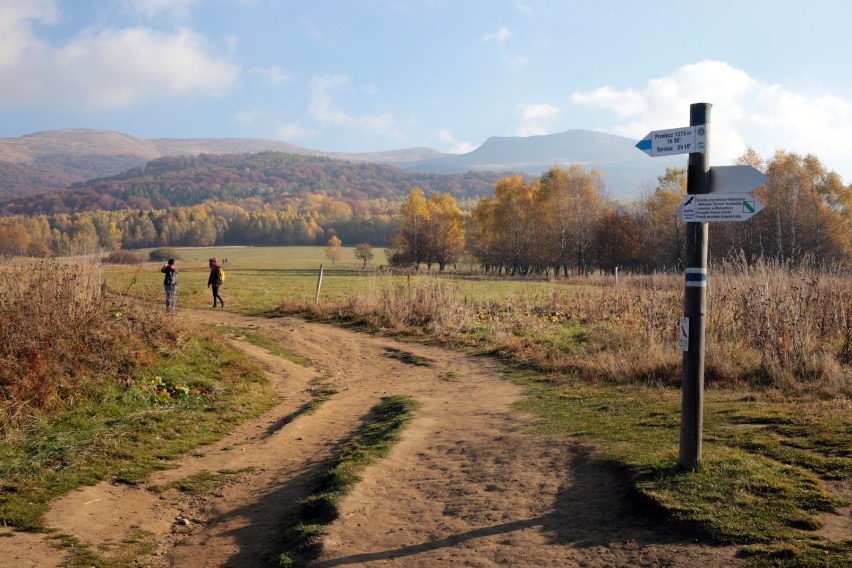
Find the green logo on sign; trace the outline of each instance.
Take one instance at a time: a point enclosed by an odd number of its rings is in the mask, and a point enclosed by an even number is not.
[[[754,213],[755,209],[754,205],[750,202],[746,201],[743,202],[744,212],[750,213]]]

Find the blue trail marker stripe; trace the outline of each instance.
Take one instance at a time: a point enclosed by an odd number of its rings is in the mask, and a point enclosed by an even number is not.
[[[642,140],[641,140],[635,145],[638,149],[643,150],[650,150],[652,147],[652,143],[651,139],[644,139]]]
[[[705,287],[707,280],[707,270],[703,268],[686,268],[685,273],[685,285],[688,287]]]

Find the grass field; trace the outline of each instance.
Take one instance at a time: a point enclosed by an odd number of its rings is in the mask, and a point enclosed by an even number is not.
[[[563,281],[487,278],[468,274],[378,273],[375,263],[364,270],[349,250],[332,266],[321,247],[181,249],[179,305],[209,309],[206,260],[210,255],[228,259],[226,280],[221,292],[230,310],[259,314],[294,313],[331,322],[345,323],[476,352],[498,354],[515,370],[511,377],[528,388],[529,398],[520,406],[536,416],[535,432],[587,439],[605,457],[624,467],[638,494],[722,542],[742,545],[753,566],[852,566],[852,536],[835,526],[849,526],[852,468],[852,412],[850,380],[852,340],[852,281],[843,275],[758,266],[740,272],[736,267],[711,280],[708,302],[708,334],[703,461],[696,472],[678,468],[680,352],[677,343],[677,320],[682,310],[682,276],[660,275],[616,279],[601,276]],[[159,264],[146,263],[139,267],[105,267],[109,288],[163,304]],[[319,304],[315,302],[319,265],[325,265]]]
[[[225,260],[226,280],[220,290],[229,310],[251,313],[273,309],[285,301],[313,303],[316,299],[320,265],[323,269],[320,301],[335,304],[357,295],[370,295],[387,286],[388,282],[406,283],[408,274],[379,272],[378,266],[388,266],[382,250],[375,251],[376,258],[364,268],[354,256],[354,247],[343,247],[342,259],[333,264],[325,256],[325,247],[240,247],[214,248],[177,248],[179,276],[179,306],[199,308],[212,303],[207,283],[209,257]],[[555,286],[545,281],[526,281],[506,280],[496,284],[491,280],[486,288],[480,284],[482,279],[466,275],[453,278],[452,282],[457,294],[481,301],[501,302],[511,299],[537,301],[552,295]],[[162,284],[161,263],[147,262],[139,266],[105,265],[105,276],[110,289],[136,297],[164,302]],[[150,250],[138,251],[145,259]]]

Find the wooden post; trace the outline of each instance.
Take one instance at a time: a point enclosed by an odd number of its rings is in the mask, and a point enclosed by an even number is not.
[[[319,269],[318,282],[317,281],[316,295],[315,304],[318,304],[319,302],[321,288],[323,275],[323,265],[321,264]]]
[[[693,470],[700,464],[702,451],[704,366],[706,294],[708,247],[708,226],[706,222],[686,222],[686,256],[683,330],[688,332],[685,341],[683,355],[682,406],[680,441],[680,463],[683,468]],[[709,194],[710,103],[695,103],[690,106],[690,126],[704,125],[706,132],[705,152],[689,153],[687,176],[687,194]]]

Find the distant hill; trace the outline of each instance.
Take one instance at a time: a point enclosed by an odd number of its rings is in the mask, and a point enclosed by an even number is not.
[[[635,147],[636,140],[608,134],[586,130],[577,129],[555,134],[525,137],[492,137],[474,151],[460,155],[445,155],[403,165],[407,169],[440,173],[452,173],[464,171],[513,171],[539,176],[554,165],[567,168],[576,163],[587,169],[598,168],[603,175],[610,197],[617,199],[637,199],[643,190],[655,183],[657,177],[665,173],[666,167],[686,167],[686,159],[650,158]]]
[[[84,129],[66,129],[30,134],[16,138],[0,138],[0,201],[63,189],[74,183],[115,175],[163,157],[232,154],[251,154],[263,152],[282,152],[298,155],[331,157],[342,160],[383,164],[407,163],[442,156],[440,152],[426,148],[415,148],[358,154],[335,153],[313,150],[274,140],[233,138],[189,139],[142,139],[115,132]]]
[[[685,158],[650,158],[634,147],[634,140],[618,136],[585,130],[571,130],[556,134],[526,137],[492,137],[472,152],[459,155],[442,153],[428,148],[412,148],[370,153],[336,153],[309,149],[274,140],[233,138],[163,139],[142,139],[115,132],[83,129],[67,129],[36,133],[14,138],[0,139],[0,201],[65,189],[74,183],[116,175],[163,157],[281,152],[296,155],[325,157],[357,163],[387,164],[412,172],[436,174],[463,174],[467,172],[523,173],[538,176],[554,165],[565,167],[575,164],[601,169],[609,196],[616,199],[636,199],[664,173],[667,166],[686,166]]]
[[[74,213],[97,210],[162,209],[191,206],[213,200],[255,209],[261,204],[276,207],[284,207],[320,196],[347,203],[353,210],[364,210],[370,200],[394,201],[406,197],[413,188],[419,187],[428,195],[436,192],[452,194],[456,199],[475,198],[490,195],[501,174],[490,172],[470,172],[463,174],[433,174],[405,171],[388,164],[357,163],[318,156],[304,156],[280,152],[263,152],[252,154],[232,154],[165,157],[150,161],[143,167],[135,167],[121,174],[74,183],[69,189],[43,193],[0,203],[0,214],[41,214]]]

